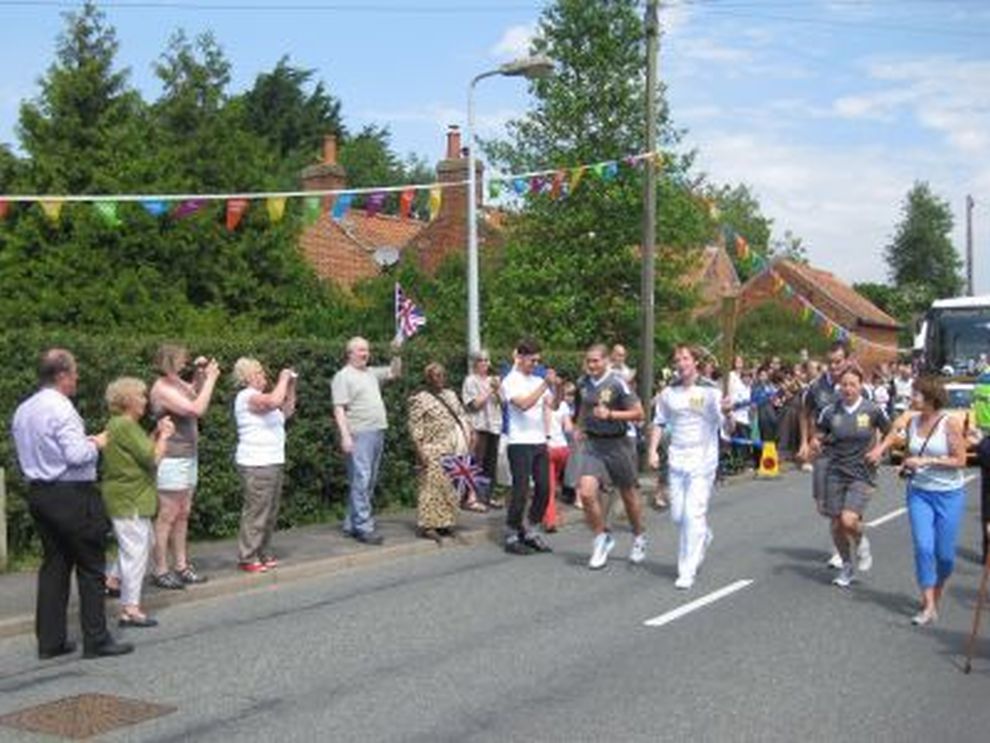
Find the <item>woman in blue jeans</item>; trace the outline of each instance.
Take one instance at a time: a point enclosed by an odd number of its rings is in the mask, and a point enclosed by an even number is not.
[[[916,576],[922,595],[922,609],[911,619],[914,625],[929,625],[937,619],[939,604],[945,584],[953,571],[958,533],[965,507],[965,490],[962,470],[966,464],[966,446],[962,424],[957,418],[941,411],[947,401],[947,395],[941,383],[932,377],[916,380],[912,394],[913,415],[907,424],[908,454],[902,465],[902,475],[906,478],[907,504],[913,539]]]

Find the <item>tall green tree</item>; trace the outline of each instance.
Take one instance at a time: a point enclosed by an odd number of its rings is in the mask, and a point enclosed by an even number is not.
[[[573,348],[600,339],[633,343],[639,335],[640,255],[642,212],[642,171],[622,167],[617,177],[610,179],[587,172],[578,187],[563,200],[540,194],[528,197],[518,218],[514,220],[503,258],[485,278],[483,287],[485,334],[497,343],[510,343],[516,334],[529,330],[551,345]],[[645,116],[655,116],[663,145],[675,145],[679,135],[669,122],[662,89],[658,91],[658,110],[645,113],[645,35],[638,1],[633,0],[593,3],[576,0],[556,0],[542,12],[532,50],[554,59],[555,75],[529,83],[533,104],[524,116],[509,123],[509,140],[485,144],[489,157],[508,171],[568,167],[616,159],[645,150]],[[690,292],[676,280],[691,260],[690,247],[701,245],[712,233],[705,206],[685,186],[689,159],[668,157],[664,161],[659,194],[659,243],[664,246],[658,261],[658,306],[661,313],[688,304]],[[660,336],[670,329],[661,321]]]
[[[139,95],[128,85],[128,70],[116,67],[118,44],[115,31],[92,2],[86,2],[79,11],[64,14],[65,28],[57,40],[55,61],[42,79],[38,96],[21,104],[18,132],[22,147],[27,154],[26,171],[27,186],[42,193],[88,193],[111,192],[125,184],[131,184],[129,163],[141,157],[144,107]]]
[[[906,196],[901,209],[901,220],[890,243],[886,246],[885,253],[891,282],[898,287],[924,287],[924,297],[920,309],[934,298],[955,296],[962,289],[961,260],[951,242],[950,235],[953,225],[953,218],[948,202],[934,194],[926,182],[916,182]]]

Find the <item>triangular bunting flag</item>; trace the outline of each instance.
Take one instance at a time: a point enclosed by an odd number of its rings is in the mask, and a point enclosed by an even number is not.
[[[584,175],[585,169],[584,167],[577,167],[570,170],[571,177],[568,190],[568,193],[574,193],[576,190]]]
[[[373,216],[382,210],[387,195],[385,191],[377,191],[367,195],[365,203],[365,210],[368,217]]]
[[[518,195],[522,195],[526,193],[529,187],[529,185],[524,178],[515,178],[512,182],[512,187],[514,192]]]
[[[415,196],[415,189],[410,188],[402,191],[399,198],[399,216],[404,219],[409,218]]]
[[[168,203],[162,200],[145,200],[141,202],[142,207],[151,215],[155,217],[159,217],[165,214],[168,210]]]
[[[494,199],[499,197],[502,191],[503,187],[503,182],[498,180],[490,180],[488,188],[489,196]]]
[[[118,206],[116,202],[110,201],[98,201],[93,204],[95,211],[103,220],[106,224],[112,227],[116,227],[121,226],[122,222],[117,213]]]
[[[442,201],[442,189],[439,187],[435,187],[430,190],[429,197],[429,203],[430,221],[432,221],[438,216]]]
[[[593,172],[600,180],[604,180],[605,175],[605,163],[598,163],[591,166]]]
[[[304,226],[311,226],[317,222],[319,218],[321,210],[321,201],[320,197],[314,196],[304,197],[302,204],[302,218]]]
[[[4,199],[0,199],[0,221],[6,218],[10,211],[11,206],[10,202]]]
[[[237,227],[248,208],[250,202],[246,199],[229,199],[226,205],[226,227],[228,231],[234,231]]]
[[[346,192],[338,195],[334,203],[331,215],[333,220],[337,221],[341,221],[349,209],[353,199],[353,193]]]
[[[614,161],[610,161],[604,165],[603,172],[603,176],[606,181],[612,180],[616,178],[618,174],[618,163]]]
[[[39,202],[42,209],[47,218],[53,223],[57,223],[59,221],[61,212],[64,204],[63,200],[43,200]]]
[[[286,198],[282,197],[271,197],[266,200],[266,208],[269,218],[272,223],[278,223],[283,219],[286,205]]]
[[[205,199],[194,198],[181,202],[176,208],[173,213],[174,218],[178,219],[182,219],[190,216],[201,210],[205,204]]]
[[[530,194],[538,194],[542,192],[543,187],[544,183],[544,179],[540,176],[532,176],[530,180],[529,186],[529,190]]]
[[[565,178],[565,171],[561,170],[557,170],[554,174],[550,190],[550,194],[552,198],[557,199],[561,197]]]

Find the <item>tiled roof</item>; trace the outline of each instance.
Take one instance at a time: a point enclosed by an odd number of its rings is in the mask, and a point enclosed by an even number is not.
[[[790,273],[802,280],[810,287],[814,287],[815,291],[824,295],[862,321],[884,327],[899,328],[901,324],[830,272],[781,258],[774,266],[786,273]]]
[[[381,214],[369,216],[362,210],[352,210],[336,225],[341,231],[361,247],[371,251],[380,247],[392,247],[400,250],[426,226],[426,222],[413,219],[402,219],[396,216]]]

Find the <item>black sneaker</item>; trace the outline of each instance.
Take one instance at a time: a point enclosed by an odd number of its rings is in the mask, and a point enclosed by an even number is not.
[[[190,564],[182,570],[177,572],[177,576],[182,583],[187,585],[192,584],[199,584],[207,582],[208,578],[197,573],[193,565]]]
[[[541,553],[550,553],[553,551],[551,546],[543,536],[536,532],[531,532],[522,537],[522,542],[533,551]]]
[[[527,555],[532,554],[533,550],[532,548],[518,538],[512,538],[505,541],[504,549],[507,554],[518,555]]]
[[[359,542],[368,545],[378,546],[384,544],[384,537],[376,531],[372,531],[370,532],[353,532],[353,538]]]
[[[185,589],[185,585],[179,576],[171,571],[158,575],[152,575],[151,582],[156,587],[168,590],[181,590]]]

